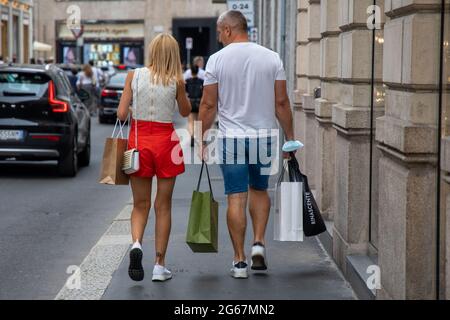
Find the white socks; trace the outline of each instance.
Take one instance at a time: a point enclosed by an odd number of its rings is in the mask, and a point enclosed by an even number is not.
[[[136,241],[133,245],[131,249],[132,250],[137,248],[141,250],[142,252],[142,247],[140,243],[138,242],[140,241]]]

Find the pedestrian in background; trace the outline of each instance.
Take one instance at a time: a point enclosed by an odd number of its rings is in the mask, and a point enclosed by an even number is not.
[[[104,74],[102,70],[96,66],[94,60],[90,60],[89,63],[97,80],[97,88],[98,90],[105,85],[105,78]]]
[[[75,93],[76,92],[78,91],[77,83],[79,78],[78,77],[78,69],[74,66],[71,67],[71,72],[68,76],[70,83]]]
[[[155,226],[155,245],[156,255],[152,281],[165,281],[172,278],[172,274],[166,267],[165,261],[171,227],[171,219],[172,197],[177,176],[185,172],[182,150],[172,122],[177,106],[180,113],[183,117],[187,117],[191,111],[191,106],[186,94],[182,71],[179,46],[175,38],[168,34],[158,34],[149,46],[149,66],[129,72],[117,114],[120,121],[126,121],[130,112],[130,105],[133,100],[132,119],[129,141],[129,149],[138,148],[140,160],[140,170],[130,177],[134,203],[131,219],[131,228],[133,245],[130,252],[129,277],[135,281],[142,281],[144,277],[142,242],[150,211],[153,177],[157,177],[157,191],[154,205],[156,217]],[[178,159],[173,158],[173,150],[179,150]]]
[[[294,140],[293,117],[287,92],[286,77],[282,61],[277,53],[248,40],[247,21],[244,15],[238,11],[228,11],[220,16],[218,23],[219,38],[225,48],[211,56],[208,62],[199,119],[203,124],[203,133],[211,128],[218,110],[220,123],[219,132],[219,155],[225,186],[225,192],[228,198],[227,222],[234,250],[234,257],[231,274],[235,278],[248,278],[248,264],[244,248],[247,223],[246,212],[248,203],[254,234],[251,258],[253,270],[267,270],[265,242],[265,235],[271,205],[268,191],[269,173],[272,164],[261,161],[261,154],[266,152],[265,156],[272,157],[271,151],[278,138],[270,135],[270,131],[278,129],[277,118],[288,140]],[[251,151],[256,145],[259,150],[256,161],[252,161]],[[265,131],[267,135],[262,135],[259,130]]]
[[[82,89],[86,91],[89,95],[89,98],[84,102],[86,106],[90,112],[91,116],[96,116],[97,112],[97,96],[96,92],[97,84],[98,83],[91,66],[88,64],[83,66],[83,70],[80,75],[76,83],[78,91]]]
[[[191,73],[192,77],[186,80],[186,91],[190,100],[192,108],[192,112],[189,116],[188,122],[188,126],[189,132],[191,136],[191,147],[195,146],[194,145],[194,125],[198,118],[198,114],[201,100],[203,93],[203,85],[204,81],[198,77],[199,67],[194,65],[191,69]]]
[[[205,62],[203,57],[199,56],[198,56],[194,58],[193,62],[193,66],[197,66],[199,69],[198,74],[198,78],[202,79],[203,81],[205,78],[205,73],[204,66]],[[192,78],[192,73],[191,69],[187,69],[185,73],[184,74],[184,79],[185,81],[191,78]]]

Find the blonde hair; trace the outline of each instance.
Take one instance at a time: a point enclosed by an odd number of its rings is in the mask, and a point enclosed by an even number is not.
[[[175,38],[169,34],[163,33],[155,37],[149,45],[149,67],[152,72],[154,77],[153,81],[160,84],[167,86],[173,81],[180,81],[183,79],[179,45]]]

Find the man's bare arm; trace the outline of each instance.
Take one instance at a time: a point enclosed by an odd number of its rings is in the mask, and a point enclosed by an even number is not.
[[[200,106],[199,119],[202,123],[202,137],[205,138],[204,136],[205,132],[211,128],[215,120],[217,114],[218,96],[218,84],[209,85],[204,87],[202,100]]]
[[[279,121],[282,128],[285,134],[286,140],[291,141],[289,140],[294,140],[294,135],[293,118],[290,101],[287,92],[287,85],[286,81],[278,80],[275,84],[275,89],[276,111],[276,116]]]

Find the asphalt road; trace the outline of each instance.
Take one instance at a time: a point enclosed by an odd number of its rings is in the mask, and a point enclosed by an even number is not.
[[[92,120],[92,152],[91,165],[87,168],[81,168],[77,178],[59,178],[54,163],[14,163],[0,162],[0,299],[54,299],[69,275],[65,272],[70,265],[79,265],[111,223],[131,196],[130,187],[110,187],[98,184],[104,141],[112,132],[113,125],[99,125],[97,119]]]

